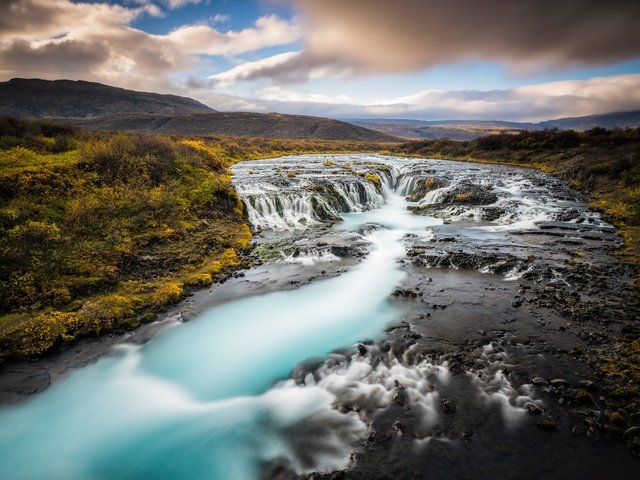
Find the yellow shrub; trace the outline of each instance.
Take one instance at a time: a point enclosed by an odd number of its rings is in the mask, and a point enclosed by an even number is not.
[[[184,281],[185,285],[194,286],[204,286],[211,285],[212,281],[212,276],[208,273],[196,273],[187,277]]]
[[[141,302],[141,298],[127,296],[116,294],[111,294],[86,302],[78,313],[80,322],[87,328],[95,332],[97,337],[102,330],[111,330],[120,322],[131,317],[135,316],[135,308],[136,304]]]
[[[167,283],[160,286],[152,293],[150,300],[153,305],[159,307],[163,307],[170,304],[175,303],[183,298],[184,294],[183,283]]]

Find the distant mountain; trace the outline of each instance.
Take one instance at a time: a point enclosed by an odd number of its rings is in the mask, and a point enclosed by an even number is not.
[[[571,117],[534,123],[482,120],[457,120],[429,121],[406,119],[347,119],[350,123],[384,133],[410,139],[427,139],[448,138],[452,140],[470,140],[485,135],[497,133],[517,133],[523,130],[540,130],[556,128],[563,130],[573,129],[578,131],[582,131],[597,127],[612,129],[617,128],[640,127],[640,111],[630,111],[580,117]]]
[[[0,82],[0,115],[30,118],[80,119],[101,118],[124,113],[171,115],[180,114],[216,112],[208,106],[189,98],[173,95],[167,95],[129,90],[86,81],[26,79],[15,78],[6,82]]]
[[[542,122],[535,124],[537,128],[542,129],[547,128],[570,129],[581,131],[587,130],[596,127],[601,127],[609,129],[633,127],[640,127],[640,110],[635,111],[621,112],[617,112],[606,114],[577,117],[564,118]]]
[[[272,113],[266,114],[246,112],[217,112],[213,113],[197,113],[185,115],[122,115],[105,118],[75,121],[74,125],[84,128],[100,130],[120,130],[138,132],[148,132],[196,136],[201,135],[215,135],[220,134],[232,136],[303,139],[387,142],[400,141],[397,137],[341,121],[318,117]]]
[[[415,120],[389,120],[375,119],[373,120],[350,120],[356,125],[383,133],[409,139],[433,139],[446,138],[461,141],[471,140],[483,136],[498,133],[517,133],[524,128],[515,128],[499,122],[462,122],[458,124],[451,122],[430,122]]]

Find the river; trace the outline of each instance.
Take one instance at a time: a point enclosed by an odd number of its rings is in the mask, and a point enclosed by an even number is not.
[[[620,243],[614,229],[588,208],[566,184],[541,173],[515,168],[361,155],[324,155],[246,162],[234,166],[234,182],[245,203],[249,220],[256,230],[255,271],[219,287],[230,294],[224,301],[207,301],[207,292],[199,293],[200,308],[191,320],[166,322],[149,342],[120,341],[107,355],[25,401],[0,411],[0,465],[5,479],[252,479],[349,469],[367,479],[385,475],[397,478],[467,478],[485,478],[480,472],[508,472],[495,457],[499,442],[516,443],[504,456],[519,455],[530,470],[517,478],[537,478],[546,468],[535,470],[536,456],[521,450],[531,448],[543,452],[564,445],[568,435],[574,443],[575,466],[561,463],[567,449],[547,454],[555,472],[572,479],[589,472],[625,474],[635,461],[623,449],[599,446],[571,428],[552,433],[534,426],[543,418],[561,425],[577,414],[557,409],[555,393],[532,383],[533,374],[575,383],[593,375],[573,357],[554,351],[582,347],[580,336],[567,333],[566,319],[525,295],[537,285],[548,294],[576,284],[567,273],[567,258],[612,264],[609,251]],[[456,459],[466,450],[487,458],[484,466],[458,465]],[[424,455],[434,457],[430,477]],[[585,286],[585,300],[598,295]]]

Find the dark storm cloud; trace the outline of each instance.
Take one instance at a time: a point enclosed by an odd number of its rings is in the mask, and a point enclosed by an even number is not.
[[[316,55],[351,59],[365,68],[392,71],[420,69],[435,64],[474,58],[492,59],[525,66],[563,67],[578,64],[604,64],[632,58],[640,54],[640,2],[636,0],[525,0],[401,0],[392,2],[385,0],[294,0],[309,23],[310,31],[306,38],[308,50]]]
[[[91,44],[70,40],[54,43],[45,44],[38,47],[32,47],[29,42],[17,40],[4,47],[0,52],[0,65],[7,65],[14,71],[33,75],[63,68],[70,73],[82,73],[107,61],[110,55],[108,46],[99,44]]]

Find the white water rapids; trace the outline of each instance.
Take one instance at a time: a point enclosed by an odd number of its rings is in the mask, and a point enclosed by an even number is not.
[[[447,367],[424,363],[411,367],[397,363],[373,367],[364,357],[346,367],[324,370],[324,379],[297,384],[283,381],[298,363],[313,357],[326,357],[332,350],[380,335],[386,325],[401,318],[401,311],[391,306],[388,299],[405,275],[396,263],[406,254],[403,239],[408,233],[428,242],[441,219],[409,213],[405,198],[424,177],[398,168],[392,163],[391,168],[379,170],[381,188],[359,177],[353,182],[336,174],[332,197],[306,189],[312,177],[298,179],[303,188],[282,192],[272,184],[258,180],[238,185],[254,227],[290,230],[321,224],[326,216],[342,218],[333,231],[360,231],[372,249],[362,262],[344,274],[295,289],[235,300],[211,309],[190,322],[170,328],[142,347],[121,346],[115,354],[75,372],[71,377],[22,404],[0,411],[0,464],[4,478],[31,480],[143,479],[258,479],[263,463],[279,460],[297,472],[329,471],[346,467],[355,442],[364,436],[368,426],[355,412],[341,413],[332,407],[338,396],[365,395],[378,398],[381,408],[390,403],[394,381],[402,381],[427,425],[437,421],[435,381],[447,382]],[[497,373],[488,383],[472,378],[483,398],[504,404],[505,418],[517,417],[531,398]],[[529,207],[522,200],[523,209],[537,214],[519,220],[532,221],[556,207],[538,204]],[[249,167],[268,177],[271,173],[257,163]],[[445,191],[441,188],[430,193],[430,202]],[[508,223],[507,215],[494,228],[499,230]]]

